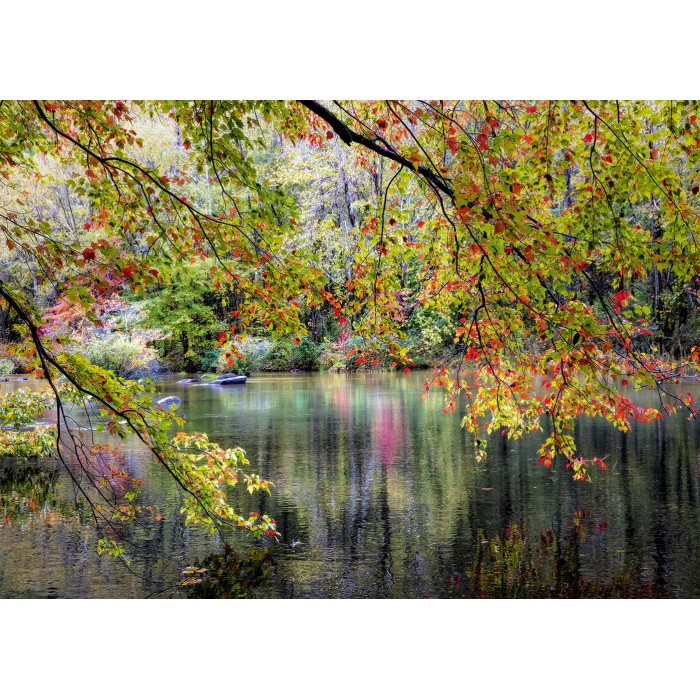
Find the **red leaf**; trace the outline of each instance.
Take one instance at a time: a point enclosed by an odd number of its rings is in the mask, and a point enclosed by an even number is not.
[[[411,372],[410,368],[408,367],[404,367],[403,370],[404,374],[407,374]]]
[[[377,126],[381,129],[386,129],[387,125],[387,121],[382,118],[378,120],[377,121]]]
[[[425,224],[426,223],[422,220],[421,220],[417,223],[417,227],[420,228],[422,228]]]
[[[527,113],[531,114],[536,112],[537,111],[537,107],[534,105],[529,107],[526,110]]]
[[[86,248],[82,253],[82,255],[83,259],[87,261],[94,260],[96,259],[96,254],[94,249],[92,248]]]

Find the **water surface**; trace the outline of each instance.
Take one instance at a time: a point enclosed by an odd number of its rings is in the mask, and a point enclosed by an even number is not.
[[[542,436],[530,436],[516,443],[493,435],[487,459],[477,463],[469,435],[459,425],[459,414],[443,415],[441,396],[432,389],[426,400],[418,400],[426,375],[418,372],[407,375],[381,373],[360,375],[254,375],[244,387],[177,385],[175,376],[158,382],[159,395],[180,395],[187,430],[204,432],[224,446],[241,445],[247,452],[253,469],[274,481],[273,496],[238,494],[234,502],[242,512],[266,512],[276,519],[284,540],[272,549],[275,572],[254,594],[263,597],[597,597],[620,596],[693,597],[700,596],[699,425],[677,418],[620,433],[601,421],[580,421],[576,439],[585,455],[607,456],[609,471],[591,470],[592,483],[574,482],[566,469],[539,467],[536,452]],[[6,462],[0,469],[0,597],[135,597],[184,594],[174,584],[185,566],[221,545],[201,527],[185,527],[179,514],[181,498],[168,477],[152,464],[144,449],[131,439],[124,447],[121,466],[144,480],[143,501],[162,504],[162,521],[149,520],[129,532],[133,573],[114,561],[95,555],[95,536],[87,510],[75,510],[72,486],[49,459],[34,468]],[[246,549],[245,541],[234,537],[236,548]]]

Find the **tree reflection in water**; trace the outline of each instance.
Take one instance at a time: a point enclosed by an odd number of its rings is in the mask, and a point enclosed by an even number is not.
[[[222,552],[209,554],[201,563],[197,562],[183,570],[180,586],[187,588],[188,597],[201,599],[222,598],[245,598],[252,597],[254,591],[273,575],[276,564],[268,548],[251,548],[247,557],[240,556],[229,544],[225,544]]]
[[[40,520],[62,520],[67,515],[65,505],[61,503],[56,494],[56,485],[60,474],[55,465],[36,461],[29,463],[18,460],[5,459],[0,466],[0,527],[14,525],[27,524]],[[74,509],[70,508],[72,515],[75,515]]]
[[[562,535],[557,535],[552,527],[532,538],[525,529],[515,524],[507,528],[502,536],[486,539],[483,532],[479,532],[475,555],[463,581],[457,573],[449,577],[447,583],[454,597],[501,599],[534,598],[663,598],[669,595],[660,585],[642,582],[631,566],[624,567],[615,573],[611,580],[588,580],[581,574],[581,547],[591,527],[604,531],[606,523],[591,524],[586,522],[585,511],[576,510]]]

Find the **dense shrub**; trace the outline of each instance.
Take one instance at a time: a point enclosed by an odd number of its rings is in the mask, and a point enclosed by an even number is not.
[[[206,373],[212,373],[217,371],[220,357],[221,359],[222,353],[221,348],[211,348],[205,352],[202,358],[201,366],[201,370]]]
[[[270,372],[285,372],[293,370],[313,371],[319,369],[319,363],[322,347],[306,337],[297,345],[287,340],[272,340],[256,338],[248,338],[236,344],[237,350],[243,354],[242,358],[237,357],[229,349],[219,355],[217,366],[218,372],[236,372],[242,374],[248,374],[255,371]],[[229,364],[229,360],[233,360],[233,364]]]
[[[319,355],[319,370],[333,372],[348,370],[348,361],[345,354],[328,346],[323,346]]]
[[[260,358],[259,365],[259,370],[269,372],[279,372],[288,371],[293,368],[291,363],[292,349],[292,344],[284,341],[271,341],[266,353]]]
[[[158,358],[155,350],[144,343],[142,339],[117,332],[98,336],[84,340],[77,349],[93,364],[106,369],[114,371],[117,375],[127,378],[135,378],[158,372],[159,367]]]
[[[315,343],[306,335],[301,341],[298,346],[291,344],[291,369],[307,371],[319,370],[319,358],[322,350],[321,346]]]
[[[247,338],[236,344],[236,350],[244,356],[241,358],[237,357],[229,348],[219,353],[216,369],[220,372],[236,372],[240,374],[248,374],[255,371],[265,371],[262,366],[273,344],[272,341],[254,338]],[[234,364],[229,364],[230,359]]]
[[[387,370],[392,368],[392,358],[386,355],[378,364],[358,365],[355,360],[357,356],[349,351],[363,348],[363,342],[355,337],[348,334],[334,342],[315,343],[306,335],[297,346],[290,340],[274,340],[259,338],[248,338],[236,344],[237,350],[243,354],[242,358],[237,357],[230,347],[220,350],[214,371],[247,374],[258,372],[320,371],[352,371]],[[436,366],[445,360],[445,348],[432,346],[422,335],[414,334],[406,343],[408,356],[412,358],[414,368],[424,368]],[[209,371],[210,365],[202,368]]]
[[[32,359],[27,357],[17,348],[9,344],[0,344],[0,362],[3,362],[0,366],[0,376],[16,373],[27,372],[33,369]]]

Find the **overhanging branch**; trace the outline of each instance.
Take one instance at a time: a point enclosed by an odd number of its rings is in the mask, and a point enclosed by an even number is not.
[[[304,100],[298,102],[321,118],[328,124],[344,143],[348,144],[357,143],[403,166],[425,178],[432,187],[442,192],[454,200],[454,191],[444,179],[429,167],[422,165],[417,165],[394,150],[385,148],[373,140],[351,129],[332,112],[317,101]]]

